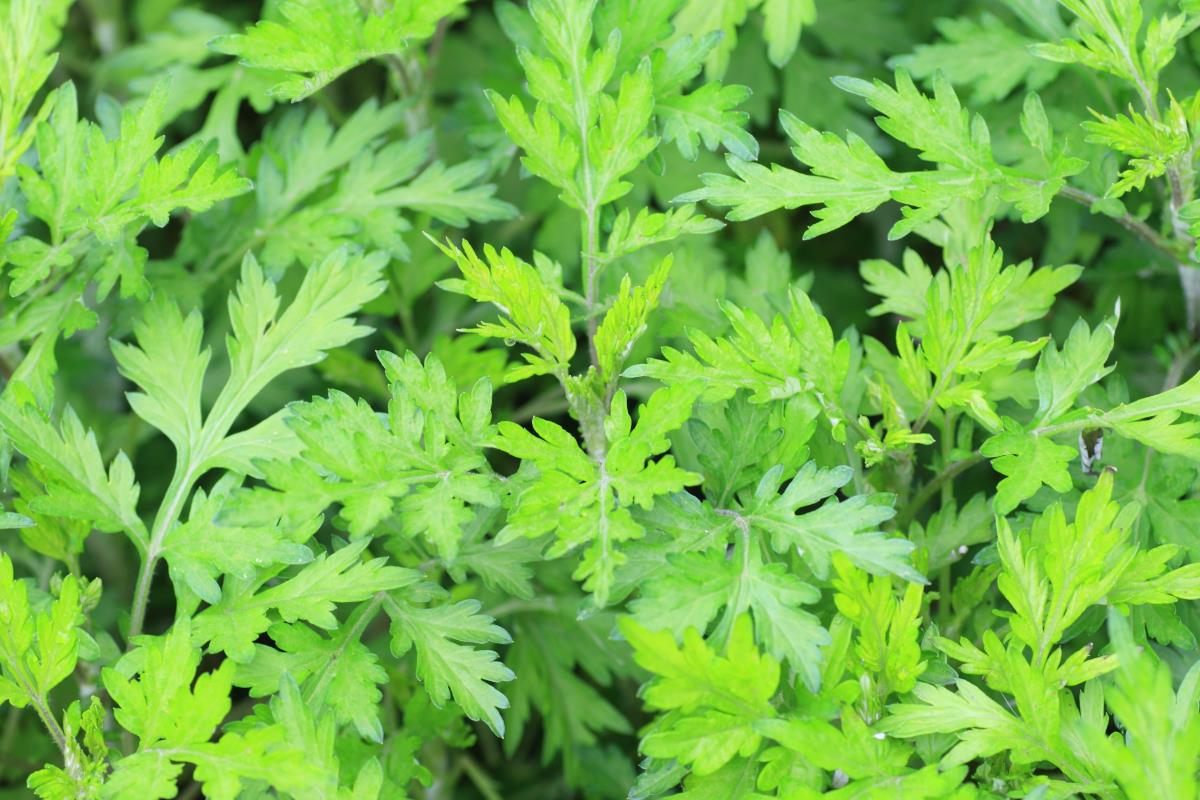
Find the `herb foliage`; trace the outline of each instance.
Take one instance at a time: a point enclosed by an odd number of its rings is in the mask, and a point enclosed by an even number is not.
[[[527,0],[285,0],[259,5],[213,0],[0,0],[0,782],[5,798],[621,798],[701,800],[844,798],[1186,800],[1200,796],[1200,393],[1199,4],[1193,0]]]

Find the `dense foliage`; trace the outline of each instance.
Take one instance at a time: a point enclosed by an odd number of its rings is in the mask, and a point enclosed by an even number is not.
[[[293,0],[0,0],[0,797],[163,799],[782,799],[1200,798],[1200,208],[1200,1],[1186,0]]]

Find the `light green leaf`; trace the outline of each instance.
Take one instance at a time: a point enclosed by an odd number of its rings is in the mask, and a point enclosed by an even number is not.
[[[1033,496],[1045,484],[1057,492],[1064,493],[1072,488],[1073,482],[1067,467],[1077,454],[1074,448],[1057,444],[1048,438],[1027,432],[1011,419],[1005,419],[1003,431],[988,439],[980,448],[981,454],[991,459],[994,470],[1007,477],[999,483],[995,500],[995,508],[998,514],[1008,514],[1022,502]]]
[[[748,756],[754,753],[762,740],[755,723],[777,715],[771,702],[781,676],[778,662],[756,650],[750,619],[744,615],[733,625],[723,655],[718,655],[693,628],[684,634],[682,648],[670,632],[651,632],[626,617],[618,621],[621,632],[633,648],[636,662],[655,676],[643,692],[644,703],[651,709],[672,712],[660,717],[644,732],[641,750],[654,758],[674,758],[691,767],[697,775],[713,774],[737,755]]]
[[[466,601],[423,608],[414,606],[395,598],[387,598],[384,606],[392,620],[392,653],[397,656],[403,655],[410,649],[416,650],[417,674],[435,704],[441,706],[452,698],[469,718],[482,721],[498,736],[504,736],[504,722],[499,712],[508,706],[508,701],[493,684],[513,680],[515,674],[501,663],[493,650],[478,649],[470,645],[508,643],[512,638],[488,616],[479,613],[478,601]]]
[[[698,155],[700,141],[709,151],[723,145],[734,157],[751,162],[758,156],[758,143],[745,129],[749,117],[745,112],[733,110],[747,101],[750,91],[744,86],[709,83],[690,93],[659,100],[655,107],[655,113],[662,122],[663,141],[675,142],[686,160],[695,160]]]
[[[797,47],[803,27],[814,23],[817,18],[817,8],[815,0],[763,0],[764,32],[768,47],[768,57],[775,66],[782,67],[788,63]]]
[[[219,37],[210,45],[218,51],[237,56],[244,65],[294,74],[272,88],[272,95],[295,103],[320,90],[347,71],[365,61],[403,51],[411,42],[430,38],[439,20],[457,10],[464,0],[399,0],[382,10],[366,12],[353,0],[290,0],[280,5],[281,21],[262,20],[243,33]]]
[[[278,570],[267,571],[248,581],[226,582],[219,602],[202,611],[194,620],[194,635],[198,641],[207,642],[212,652],[227,652],[234,661],[247,662],[254,656],[254,641],[276,621],[288,622],[303,621],[325,630],[335,630],[339,623],[333,612],[337,605],[364,601],[377,593],[412,585],[420,580],[420,575],[414,571],[386,564],[386,557],[363,561],[360,557],[370,540],[364,538],[350,544],[331,554],[322,554],[290,576],[261,588]]]
[[[0,553],[0,698],[20,708],[32,702],[45,709],[49,691],[70,676],[76,666],[80,637],[79,625],[82,613],[79,582],[72,576],[65,579],[52,603],[44,609],[34,610],[31,606],[26,583],[14,578],[13,563],[7,554]]]
[[[1035,92],[1050,83],[1061,71],[1057,65],[1038,58],[1029,51],[1035,41],[1013,30],[991,14],[985,13],[978,20],[970,18],[943,18],[934,22],[943,41],[917,46],[912,54],[893,59],[891,63],[906,70],[919,80],[925,81],[940,72],[956,85],[971,87],[973,104],[982,105],[1003,100],[1020,86]]]
[[[145,526],[136,511],[139,490],[128,458],[120,452],[106,470],[94,433],[84,428],[77,415],[69,407],[64,411],[60,424],[56,427],[31,405],[15,402],[11,393],[0,404],[0,427],[16,448],[41,469],[46,495],[30,501],[31,508],[40,513],[90,521],[95,528],[107,532],[124,531],[138,546],[144,546],[147,537]]]
[[[842,552],[857,566],[875,575],[894,574],[914,582],[923,583],[924,579],[913,567],[909,559],[914,545],[906,539],[885,536],[878,527],[895,514],[888,496],[858,495],[844,501],[830,499],[819,507],[806,511],[802,509],[830,496],[851,479],[852,473],[847,466],[823,471],[810,462],[795,475],[781,494],[777,494],[781,481],[782,470],[776,468],[764,475],[755,491],[755,504],[745,512],[750,524],[770,534],[772,547],[781,553],[794,549],[803,557],[819,578],[827,576],[833,553]]]
[[[511,370],[506,380],[514,381],[541,374],[565,375],[576,347],[569,311],[554,289],[534,267],[518,258],[506,248],[498,252],[489,245],[485,246],[481,260],[467,241],[461,247],[448,243],[437,246],[458,265],[464,278],[441,282],[443,288],[495,306],[505,315],[499,322],[484,322],[471,330],[478,335],[521,342],[535,352],[526,356],[527,364]]]
[[[1052,423],[1071,409],[1080,393],[1102,379],[1114,369],[1106,364],[1113,347],[1117,318],[1111,317],[1090,331],[1086,323],[1081,320],[1076,322],[1061,350],[1051,345],[1043,351],[1035,372],[1039,403],[1034,425]]]
[[[181,747],[209,741],[231,707],[229,698],[234,665],[226,660],[217,670],[197,676],[201,653],[191,642],[192,627],[186,619],[175,624],[167,635],[160,637],[146,637],[140,644],[136,660],[104,669],[102,677],[105,687],[115,704],[114,716],[120,725],[138,738],[139,750],[153,749],[157,746]]]

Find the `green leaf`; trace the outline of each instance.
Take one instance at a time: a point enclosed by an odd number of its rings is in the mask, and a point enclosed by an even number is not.
[[[1043,351],[1035,372],[1039,404],[1033,425],[1052,423],[1070,410],[1083,390],[1098,382],[1113,370],[1106,365],[1113,347],[1117,318],[1113,317],[1106,320],[1093,331],[1089,331],[1087,324],[1081,320],[1076,322],[1060,352],[1052,344]]]
[[[694,235],[711,233],[723,227],[722,223],[698,213],[695,205],[682,205],[662,213],[654,212],[648,209],[641,209],[632,217],[628,209],[622,210],[614,220],[610,231],[604,256],[605,260],[613,260],[658,243],[667,242],[685,235]]]
[[[909,562],[913,544],[906,539],[887,537],[877,528],[895,514],[890,497],[859,495],[846,500],[830,499],[817,508],[806,511],[799,510],[829,497],[852,479],[852,471],[847,466],[823,471],[810,461],[793,477],[781,493],[782,470],[776,467],[764,475],[755,491],[754,504],[745,511],[750,524],[770,534],[772,547],[781,554],[795,548],[819,577],[828,576],[831,556],[841,551],[857,566],[875,575],[893,574],[918,583],[925,581]]]
[[[849,370],[850,344],[845,339],[835,341],[829,322],[816,309],[807,295],[797,289],[791,293],[788,313],[776,315],[769,326],[757,315],[726,303],[722,309],[733,331],[728,337],[715,338],[700,329],[689,332],[695,355],[666,346],[662,358],[626,369],[625,375],[631,377],[652,377],[671,385],[691,384],[702,391],[702,398],[707,401],[727,400],[740,390],[749,391],[752,402],[761,403],[802,395],[813,398],[820,406],[834,435],[844,437],[845,418],[836,401]]]
[[[36,512],[88,521],[97,529],[107,532],[123,531],[139,546],[144,546],[148,535],[144,525],[136,511],[139,491],[129,459],[120,452],[106,470],[94,433],[84,428],[77,415],[69,408],[65,410],[57,427],[32,405],[16,403],[11,394],[0,401],[0,427],[16,448],[40,468],[46,495],[30,500],[30,507]]]
[[[1167,665],[1161,662],[1149,651],[1136,646],[1127,622],[1113,609],[1108,614],[1108,628],[1120,663],[1112,683],[1105,686],[1105,698],[1126,734],[1121,737],[1090,735],[1085,740],[1128,796],[1140,796],[1162,791],[1181,800],[1191,800],[1198,795],[1193,771],[1200,762],[1200,720],[1196,717],[1197,690],[1200,673],[1194,667],[1187,672],[1177,690],[1173,690],[1174,680]]]
[[[22,128],[22,124],[38,93],[58,62],[57,55],[51,52],[57,44],[71,4],[68,0],[41,2],[37,0],[8,0],[0,10],[0,81],[7,89],[0,101],[0,119],[5,120],[0,132],[0,183],[11,175],[19,159],[32,143],[37,126],[32,124]],[[51,98],[47,98],[36,118],[43,118],[52,105]],[[8,237],[0,235],[0,243]]]
[[[279,455],[279,439],[287,435],[272,418],[259,426],[230,436],[229,431],[244,408],[275,378],[287,371],[316,364],[327,352],[365,335],[370,329],[354,323],[351,315],[383,289],[378,277],[384,258],[351,254],[339,249],[308,272],[291,304],[279,314],[280,298],[275,286],[266,279],[254,257],[247,255],[236,294],[230,300],[229,309],[232,332],[227,341],[231,374],[201,421],[201,384],[208,353],[199,349],[201,334],[198,317],[183,318],[178,311],[164,304],[152,305],[147,317],[137,329],[140,348],[118,344],[113,346],[123,370],[143,387],[144,393],[131,395],[131,407],[151,424],[163,426],[181,454],[198,472],[218,465],[242,469],[254,459]]]
[[[854,780],[885,776],[902,786],[895,776],[902,771],[911,753],[900,741],[877,736],[857,714],[843,710],[839,728],[823,720],[812,718],[800,718],[765,720],[757,726],[763,734],[783,746],[766,752],[768,763],[787,754],[797,756],[805,762],[831,772],[839,771]],[[767,778],[773,772],[769,766],[764,768],[762,778]],[[958,782],[964,777],[962,771],[951,771],[959,773]],[[858,789],[862,784],[851,784]],[[853,796],[853,791],[842,796]]]
[[[631,606],[634,618],[649,630],[669,630],[679,635],[690,629],[706,632],[711,621],[721,614],[722,619],[717,632],[728,631],[734,620],[748,611],[752,614],[758,638],[768,653],[801,673],[809,686],[815,689],[820,681],[821,649],[830,642],[829,636],[815,616],[800,607],[818,601],[820,594],[814,587],[787,572],[783,564],[764,563],[758,549],[744,546],[742,561],[727,560],[723,552],[684,553],[670,559],[668,570],[656,574]]]
[[[944,505],[930,517],[925,525],[915,524],[908,536],[920,547],[925,550],[929,562],[928,570],[932,572],[960,559],[966,552],[963,548],[991,541],[993,533],[991,527],[992,513],[985,493],[974,494],[961,508],[952,503]]]
[[[764,0],[762,4],[764,19],[764,33],[768,48],[768,57],[775,66],[781,67],[788,63],[797,47],[803,27],[814,23],[817,18],[817,7],[814,0]]]
[[[998,548],[1003,571],[996,584],[1014,609],[1011,619],[1012,636],[1032,651],[1038,664],[1045,661],[1053,648],[1090,606],[1107,602],[1135,604],[1147,603],[1164,604],[1192,596],[1197,587],[1194,564],[1167,571],[1167,563],[1178,551],[1171,545],[1141,552],[1130,536],[1131,515],[1112,501],[1113,481],[1112,471],[1105,471],[1092,489],[1081,495],[1073,520],[1068,523],[1060,503],[1051,507],[1036,519],[1031,529],[1015,534],[1006,522],[999,525]]]
[[[563,191],[559,199],[575,208],[582,208],[586,202],[574,174],[581,158],[580,146],[572,136],[564,131],[561,125],[545,104],[538,104],[532,114],[527,113],[521,100],[516,97],[505,99],[492,91],[487,96],[508,137],[524,152],[521,163],[530,172]]]
[[[915,78],[924,81],[941,72],[955,85],[972,87],[972,103],[979,105],[1005,100],[1018,86],[1035,92],[1055,79],[1061,70],[1057,65],[1038,58],[1029,51],[1035,41],[1013,30],[991,14],[985,13],[977,20],[969,18],[942,18],[934,23],[943,40],[932,44],[919,44],[912,54],[893,59],[891,63],[906,70]]]
[[[65,767],[48,764],[30,775],[25,785],[43,800],[69,800],[80,797],[102,797],[114,783],[108,779],[110,752],[105,740],[106,709],[97,697],[92,697],[86,710],[82,710],[80,702],[74,702],[68,707],[63,717],[63,729],[66,742]]]
[[[226,518],[232,522],[263,525],[281,517],[301,524],[323,514],[332,504],[341,504],[340,515],[353,538],[364,536],[394,520],[397,538],[423,538],[448,563],[455,561],[466,526],[475,518],[475,508],[499,505],[498,482],[481,450],[493,431],[490,425],[491,386],[485,379],[460,396],[438,359],[431,354],[423,365],[411,352],[402,359],[388,352],[379,355],[391,384],[392,398],[386,419],[365,404],[335,390],[328,397],[291,405],[285,423],[299,444],[298,457],[258,462],[270,489],[254,489],[235,501],[236,508]]]
[[[370,98],[335,126],[323,110],[292,109],[275,119],[263,132],[262,148],[270,157],[247,160],[247,174],[255,180],[255,193],[221,205],[188,224],[176,259],[193,262],[207,286],[238,266],[245,253],[252,250],[269,275],[279,275],[294,264],[317,263],[342,246],[388,253],[399,260],[413,255],[406,235],[413,223],[409,216],[428,214],[447,225],[468,219],[490,220],[514,216],[516,209],[494,197],[495,185],[485,182],[484,166],[478,160],[447,166],[436,160],[433,136],[427,131],[397,140],[394,133],[403,127],[407,108],[400,102],[382,104]]]
[[[517,210],[509,204],[494,197],[495,186],[479,182],[490,173],[490,165],[483,161],[469,161],[450,166],[437,161],[427,167],[404,186],[399,186],[381,191],[375,201],[379,205],[411,210],[431,216],[451,226],[464,227],[471,221],[486,222],[515,216]]]
[[[353,322],[351,315],[383,290],[379,275],[384,259],[378,256],[353,255],[344,249],[334,252],[308,272],[295,297],[287,309],[277,316],[280,299],[274,285],[268,282],[252,256],[245,259],[236,295],[230,301],[229,309],[232,337],[228,343],[231,371],[228,381],[214,403],[207,421],[221,420],[217,429],[227,429],[226,418],[239,412],[247,396],[253,397],[277,376],[289,370],[309,366],[321,360],[326,352],[366,335],[371,329]]]
[[[596,128],[588,142],[587,156],[595,173],[590,190],[585,190],[598,204],[606,204],[621,198],[633,188],[632,184],[621,179],[645,159],[657,144],[658,139],[644,133],[652,118],[654,107],[653,83],[646,63],[636,71],[622,75],[616,97],[606,94],[599,95],[596,113]],[[732,105],[731,98],[726,98],[725,102]]]
[[[410,649],[415,650],[418,676],[435,705],[441,706],[452,698],[469,718],[482,721],[498,736],[504,736],[504,721],[499,712],[508,706],[508,701],[493,684],[513,680],[514,674],[500,662],[495,651],[475,648],[470,645],[510,643],[511,637],[488,616],[479,613],[480,604],[475,600],[422,608],[392,597],[385,600],[385,608],[392,620],[392,653],[400,657]]]
[[[63,581],[53,602],[43,609],[35,610],[31,605],[26,584],[14,578],[13,564],[8,555],[0,553],[0,689],[0,699],[19,707],[32,703],[44,710],[48,692],[70,676],[75,668],[79,650],[82,610],[79,583],[72,575]]]
[[[468,242],[463,242],[461,249],[453,244],[438,244],[439,249],[456,262],[464,278],[441,282],[443,288],[495,306],[505,315],[500,321],[481,323],[471,331],[481,336],[521,342],[535,353],[525,355],[526,365],[512,369],[505,380],[514,381],[541,374],[565,375],[576,345],[568,309],[538,271],[505,248],[498,252],[489,245],[485,246],[481,260]]]
[[[655,113],[662,123],[662,134],[664,141],[675,142],[686,160],[695,160],[698,155],[700,141],[709,151],[723,145],[734,157],[747,161],[753,161],[758,155],[758,143],[745,129],[749,117],[745,112],[733,110],[748,100],[751,91],[744,86],[709,83],[690,93],[659,100],[655,107]]]
[[[890,136],[914,149],[923,160],[938,164],[938,169],[977,180],[990,176],[997,169],[987,128],[982,119],[963,109],[954,91],[945,78],[934,78],[932,97],[921,94],[907,73],[901,70],[897,72],[894,88],[879,80],[872,82],[851,78],[836,79],[835,83],[844,90],[861,97],[882,115],[875,120],[880,128]]]
[[[685,632],[681,648],[669,632],[651,632],[626,617],[619,621],[620,632],[631,644],[636,662],[655,677],[643,690],[642,698],[649,708],[668,712],[643,733],[641,752],[655,758],[675,758],[701,776],[717,771],[737,755],[750,756],[762,742],[755,723],[776,716],[771,700],[779,684],[779,662],[757,651],[749,618],[743,616],[733,625],[723,655],[718,655],[694,629]]]
[[[1080,172],[1087,164],[1058,150],[1041,153],[1041,161],[1019,171],[1001,164],[993,152],[989,130],[982,117],[964,110],[948,80],[939,73],[933,78],[933,97],[920,93],[907,72],[896,72],[895,85],[843,77],[834,80],[840,89],[859,96],[881,114],[875,121],[882,131],[916,151],[921,159],[937,164],[935,169],[901,173],[892,171],[859,136],[850,132],[845,140],[829,133],[822,133],[784,112],[780,119],[794,145],[793,155],[812,170],[809,175],[775,165],[770,168],[732,157],[728,160],[735,177],[713,174],[701,175],[704,187],[676,198],[689,203],[704,200],[731,208],[729,219],[744,220],[778,209],[819,206],[812,214],[820,221],[806,230],[806,238],[832,231],[894,199],[902,205],[903,218],[894,225],[888,237],[895,239],[922,228],[963,201],[975,201],[995,187],[1021,210],[1024,222],[1032,222],[1049,212],[1049,202],[1068,176]]]
[[[789,573],[783,564],[756,564],[752,557],[750,569],[743,573],[741,580],[746,593],[746,603],[753,615],[757,637],[768,654],[785,663],[801,674],[811,690],[819,684],[819,669],[822,659],[822,650],[829,642],[828,634],[820,624],[816,616],[800,608],[804,604],[814,603],[820,595],[813,587]]]
[[[977,757],[985,757],[1009,750],[1023,762],[1046,756],[1045,748],[1034,730],[1000,704],[968,681],[960,680],[955,683],[957,690],[920,682],[913,691],[915,702],[889,705],[889,715],[878,726],[887,734],[909,738],[937,733],[958,735],[960,742],[941,759],[942,768],[964,764]]]
[[[615,619],[608,613],[599,613],[579,620],[577,602],[561,597],[547,613],[517,614],[512,623],[513,643],[504,657],[518,677],[506,690],[512,705],[503,714],[506,722],[505,753],[511,758],[529,743],[522,738],[526,732],[541,739],[541,752],[544,760],[561,753],[566,782],[581,789],[594,781],[589,754],[611,734],[631,734],[634,728],[606,696],[618,679],[632,672],[628,655],[605,645]],[[542,723],[538,727],[533,716],[535,710]],[[627,779],[632,782],[632,770]]]
[[[679,553],[667,560],[668,569],[659,573],[656,580],[648,581],[637,598],[629,605],[634,619],[649,630],[668,630],[680,636],[690,628],[705,634],[710,624],[735,597],[739,579],[737,564],[726,559],[724,552],[714,551],[710,553]]]
[[[780,118],[791,140],[796,158],[812,168],[809,175],[776,165],[768,167],[731,155],[726,161],[736,177],[713,174],[701,175],[705,187],[675,198],[682,202],[707,201],[730,209],[729,220],[747,220],[778,209],[793,209],[808,206],[821,206],[812,213],[820,221],[805,231],[805,238],[811,238],[841,227],[860,215],[875,210],[908,184],[907,177],[892,171],[859,136],[850,133],[844,141],[833,134],[820,132],[785,111]]]
[[[338,724],[350,723],[361,736],[376,742],[383,741],[383,728],[379,718],[379,708],[382,696],[377,686],[386,682],[387,674],[376,655],[355,637],[355,627],[348,624],[328,639],[306,625],[280,623],[271,626],[267,633],[278,649],[261,644],[255,645],[254,659],[244,664],[238,664],[232,681],[234,685],[247,687],[252,697],[265,697],[280,691],[285,675],[310,689],[309,696],[332,709]]]
[[[191,625],[185,620],[174,625],[170,633],[163,637],[146,637],[137,653],[137,670],[123,669],[121,664],[105,669],[102,676],[105,687],[116,705],[114,716],[120,725],[138,738],[139,749],[151,749],[158,745],[181,747],[208,741],[231,707],[229,696],[234,665],[226,660],[216,671],[197,676],[201,653],[191,645]]]
[[[294,679],[288,674],[283,674],[278,692],[270,702],[270,716],[276,724],[251,728],[251,735],[262,737],[282,736],[302,756],[302,766],[294,772],[273,776],[281,789],[296,797],[347,795],[352,800],[379,800],[382,778],[379,760],[369,756],[360,760],[337,748],[338,739],[331,715],[315,713],[306,701]],[[353,789],[341,786],[343,769],[348,778],[354,776]]]
[[[693,37],[699,39],[713,32],[719,32],[718,44],[707,56],[705,63],[706,76],[717,79],[724,74],[730,61],[730,56],[737,44],[737,29],[745,21],[751,3],[746,0],[718,0],[714,2],[703,2],[699,0],[688,0],[673,18],[677,35]]]
[[[225,199],[249,191],[250,183],[231,170],[221,170],[216,154],[208,152],[203,142],[195,141],[158,159],[154,158],[164,139],[158,135],[169,88],[160,83],[139,107],[122,109],[116,138],[109,138],[101,128],[78,117],[75,88],[70,83],[56,91],[52,113],[37,126],[38,170],[23,165],[19,169],[22,190],[29,199],[29,211],[49,226],[52,244],[26,237],[4,246],[14,280],[8,292],[15,297],[70,266],[92,248],[100,265],[96,273],[102,298],[119,278],[123,296],[146,296],[149,287],[142,273],[147,253],[136,245],[136,235],[148,222],[162,228],[172,213],[185,210],[200,212]]]
[[[1149,118],[1131,109],[1127,115],[1118,114],[1111,117],[1093,112],[1096,120],[1082,123],[1082,127],[1089,133],[1088,142],[1099,144],[1131,157],[1129,164],[1105,195],[1108,197],[1119,197],[1133,190],[1141,190],[1148,179],[1162,176],[1175,159],[1189,147],[1190,142],[1186,122],[1174,128],[1163,122]],[[1184,112],[1180,109],[1177,117],[1182,117]]]
[[[275,725],[243,732],[227,732],[214,742],[212,738],[231,708],[230,694],[234,663],[226,660],[216,670],[196,676],[202,653],[192,645],[192,624],[184,617],[163,637],[141,637],[138,648],[102,673],[103,682],[116,706],[113,714],[120,725],[138,738],[138,750],[116,761],[103,796],[116,799],[123,792],[139,791],[139,796],[168,798],[176,794],[175,780],[181,770],[178,761],[195,764],[194,778],[204,786],[206,796],[232,800],[244,789],[243,781],[261,781],[286,791],[317,780],[313,765],[305,762],[304,753]]]
[[[1200,415],[1200,373],[1189,379],[1181,385],[1162,393],[1120,405],[1099,416],[1099,422],[1110,426],[1120,434],[1140,442],[1161,452],[1185,456],[1193,460],[1200,460],[1200,422],[1193,418]]]
[[[146,306],[132,327],[139,346],[111,341],[111,349],[123,374],[144,390],[126,394],[130,405],[140,417],[164,433],[179,451],[197,446],[202,424],[201,392],[212,352],[202,347],[203,324],[200,314],[194,311],[184,317],[179,308],[159,295]]]
[[[1050,61],[1065,63],[1077,63],[1092,69],[1112,74],[1137,87],[1144,96],[1152,97],[1157,93],[1159,73],[1174,57],[1176,43],[1182,34],[1185,19],[1183,15],[1157,17],[1143,30],[1144,15],[1141,0],[1063,0],[1062,5],[1080,19],[1074,33],[1076,38],[1063,38],[1058,43],[1038,45],[1034,49],[1035,54]]]
[[[360,559],[370,540],[364,538],[349,544],[331,554],[321,554],[293,574],[262,588],[279,570],[262,571],[251,580],[225,581],[219,601],[197,615],[194,621],[194,632],[197,640],[209,643],[209,649],[215,652],[226,652],[234,661],[247,662],[254,656],[254,641],[276,621],[291,622],[303,621],[325,630],[335,630],[339,623],[333,612],[338,604],[357,603],[368,599],[377,593],[412,585],[420,580],[419,574],[411,570],[389,565],[386,558]]]
[[[980,453],[991,460],[994,470],[1007,477],[998,485],[995,500],[996,513],[1009,514],[1022,502],[1030,498],[1045,484],[1060,494],[1072,489],[1073,481],[1067,468],[1077,454],[1074,448],[1057,444],[1048,438],[1027,432],[1011,419],[1004,419],[1004,430],[990,438],[980,447]]]
[[[236,56],[247,66],[293,74],[272,88],[273,95],[292,102],[299,101],[320,90],[347,71],[368,60],[404,51],[412,42],[430,38],[441,18],[456,11],[464,0],[398,0],[383,10],[364,12],[354,0],[289,0],[279,6],[281,21],[262,20],[242,34],[218,37],[210,44],[216,50]]]
[[[626,559],[617,544],[642,537],[643,530],[630,513],[631,505],[650,509],[658,496],[673,493],[697,482],[700,477],[677,467],[673,455],[658,456],[671,446],[665,435],[679,428],[689,417],[698,392],[695,387],[683,385],[657,390],[641,408],[637,424],[633,426],[624,392],[616,392],[604,424],[608,450],[599,462],[589,457],[571,434],[555,423],[535,418],[533,425],[536,435],[511,422],[500,423],[494,446],[537,468],[538,476],[520,489],[506,526],[497,537],[502,542],[518,537],[536,538],[552,531],[557,538],[547,551],[547,557],[556,557],[583,546],[583,557],[574,574],[602,607],[607,602],[615,571]]]
[[[673,261],[669,256],[663,260],[643,285],[633,288],[628,274],[623,279],[611,306],[598,327],[594,339],[597,356],[597,369],[603,380],[614,380],[618,378],[630,351],[645,330],[651,314],[658,305],[659,298],[668,279]]]
[[[215,579],[225,574],[244,581],[253,578],[259,568],[269,565],[292,565],[306,563],[312,559],[312,551],[303,544],[292,540],[295,533],[280,525],[242,526],[219,520],[239,482],[235,476],[225,475],[209,494],[200,489],[194,494],[188,519],[173,527],[164,538],[161,551],[169,566],[173,580],[181,587],[185,586],[207,602],[218,603],[222,593]]]
[[[873,675],[878,691],[895,693],[901,695],[911,691],[927,666],[918,643],[920,631],[922,596],[921,585],[909,582],[900,600],[896,598],[890,580],[882,577],[870,578],[862,571],[851,566],[846,557],[835,556],[834,563],[838,576],[834,583],[836,591],[835,602],[839,612],[851,622],[856,630],[855,655],[862,668]]]

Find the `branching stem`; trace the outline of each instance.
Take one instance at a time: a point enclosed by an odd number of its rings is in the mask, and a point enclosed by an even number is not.
[[[1143,221],[1129,214],[1125,214],[1109,218],[1128,231],[1134,234],[1153,247],[1174,260],[1178,260],[1180,253],[1178,247]],[[1058,192],[1061,196],[1083,205],[1090,207],[1100,202],[1102,198],[1080,189],[1070,186],[1065,186]]]
[[[969,456],[949,464],[931,480],[923,486],[913,499],[896,517],[896,526],[902,529],[908,526],[918,513],[940,490],[942,486],[956,477],[984,460],[982,454],[975,452]]]

